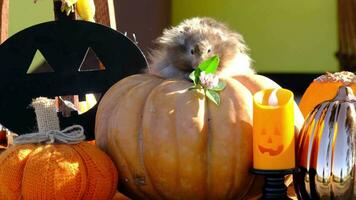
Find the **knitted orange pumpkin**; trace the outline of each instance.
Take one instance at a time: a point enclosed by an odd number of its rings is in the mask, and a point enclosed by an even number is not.
[[[308,114],[312,112],[315,107],[322,102],[333,98],[337,92],[340,86],[346,85],[352,88],[354,93],[356,94],[356,76],[354,73],[345,71],[343,72],[339,72],[332,74],[333,73],[328,73],[317,78],[311,83],[303,95],[300,101],[299,106],[302,113],[305,118],[306,118]]]
[[[36,200],[53,199],[88,200],[111,200],[116,191],[118,177],[116,168],[113,163],[107,155],[95,146],[86,142],[80,142],[76,144],[26,144],[16,145],[9,148],[0,155],[0,200],[6,200],[31,199]],[[25,140],[32,139],[41,133],[41,125],[49,124],[38,121],[40,132],[32,134],[20,136]],[[52,141],[59,138],[58,134],[66,133],[58,131],[53,135]],[[46,113],[45,118],[50,118],[51,114]],[[53,105],[53,115],[56,115],[54,104]],[[47,137],[50,132],[45,132],[43,135]],[[36,114],[38,120],[37,108],[35,107]],[[74,141],[69,139],[69,142]]]
[[[60,144],[54,145],[39,145],[29,144],[14,146],[8,149],[0,155],[0,199],[9,200],[17,200],[21,197],[24,199],[34,199],[38,200],[45,199],[61,199],[82,200],[111,199],[115,193],[117,184],[117,171],[110,158],[93,145],[83,142],[75,145]]]
[[[116,84],[106,93],[98,107],[96,122],[96,143],[110,154],[123,176],[121,180],[126,194],[135,199],[242,199],[250,189],[254,179],[248,171],[252,165],[252,94],[263,87],[279,87],[276,83],[265,77],[254,75],[249,75],[223,79],[226,83],[226,88],[220,92],[221,103],[218,107],[210,101],[206,101],[202,93],[187,90],[193,83],[183,80],[165,80],[148,74],[131,76],[122,80]]]

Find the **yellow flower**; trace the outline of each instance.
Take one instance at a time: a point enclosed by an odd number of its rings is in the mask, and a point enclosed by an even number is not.
[[[95,5],[93,0],[78,0],[76,6],[77,6],[76,8],[79,15],[83,20],[88,21],[95,22],[94,18],[95,14]]]

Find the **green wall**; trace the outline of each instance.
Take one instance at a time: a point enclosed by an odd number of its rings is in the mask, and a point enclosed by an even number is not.
[[[172,0],[172,23],[175,25],[185,18],[196,16],[210,16],[227,23],[235,30],[241,33],[244,37],[251,50],[251,56],[255,62],[254,65],[259,72],[313,72],[338,71],[338,62],[334,55],[338,48],[337,35],[337,0],[299,0],[295,1],[291,0]]]
[[[9,16],[10,21],[9,22],[9,34],[12,35],[17,32],[23,29],[36,24],[43,22],[50,21],[54,19],[53,8],[53,0],[40,0],[36,3],[33,3],[33,0],[9,0],[10,7]]]
[[[33,3],[33,0],[9,0],[10,7],[9,14],[9,36],[10,36],[26,28],[36,24],[48,21],[52,21],[54,19],[53,4],[53,0],[40,0],[36,3]],[[39,64],[43,62],[42,55],[36,54],[34,58],[29,72],[36,68]]]
[[[338,48],[337,37],[337,0],[300,0],[296,1],[288,0],[172,0],[172,23],[175,25],[185,18],[196,16],[210,16],[227,23],[235,30],[243,34],[247,43],[251,50],[251,56],[254,60],[254,65],[259,72],[313,72],[338,71],[338,64],[334,55]],[[53,2],[50,0],[40,0],[35,4],[30,0],[10,0],[10,20],[9,31],[11,35],[25,28],[38,23],[53,20]]]

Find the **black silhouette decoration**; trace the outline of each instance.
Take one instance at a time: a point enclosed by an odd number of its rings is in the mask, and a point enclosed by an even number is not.
[[[0,46],[0,58],[1,62],[0,71],[0,124],[19,134],[31,132],[36,128],[34,111],[28,106],[33,98],[41,96],[50,97],[70,95],[78,95],[82,96],[88,93],[96,93],[103,94],[115,83],[126,76],[141,72],[147,65],[146,59],[139,48],[129,39],[122,34],[105,26],[89,22],[68,20],[43,23],[26,29],[14,35]],[[93,138],[94,125],[97,106],[82,115],[74,114],[70,117],[60,119],[62,128],[76,123],[83,125],[88,138]],[[43,73],[27,73],[30,67],[36,52],[40,52],[43,56],[51,70]],[[94,54],[99,66],[88,66],[87,58],[88,54]],[[105,70],[86,70],[98,68]]]

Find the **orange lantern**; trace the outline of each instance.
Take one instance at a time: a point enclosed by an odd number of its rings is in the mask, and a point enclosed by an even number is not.
[[[253,163],[254,169],[263,170],[278,170],[291,169],[295,167],[295,147],[294,124],[294,96],[291,91],[284,89],[268,89],[260,91],[254,95],[253,104],[254,108],[253,115]]]

